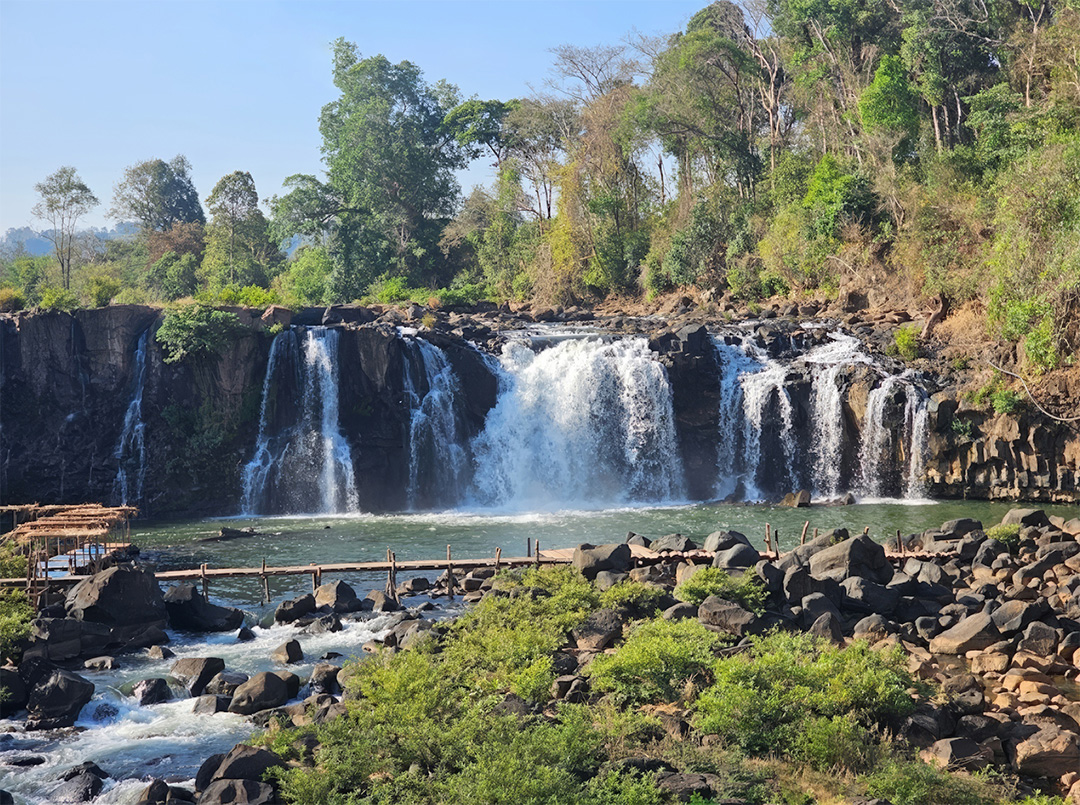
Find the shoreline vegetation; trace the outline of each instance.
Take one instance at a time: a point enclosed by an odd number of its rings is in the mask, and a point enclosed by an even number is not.
[[[212,658],[182,659],[172,669],[201,707],[250,714],[265,729],[258,738],[207,760],[196,779],[197,802],[282,800],[291,803],[627,803],[891,803],[895,805],[1059,804],[1080,792],[1080,703],[1070,698],[1080,610],[1073,596],[1080,574],[1080,525],[1033,509],[1014,509],[995,527],[958,519],[905,540],[908,557],[892,557],[866,536],[835,529],[772,560],[762,560],[738,531],[715,531],[698,544],[678,535],[629,538],[671,552],[664,563],[634,568],[628,545],[578,546],[571,565],[509,571],[477,570],[454,582],[471,606],[452,620],[433,619],[430,605],[406,610],[377,590],[363,602],[341,581],[277,606],[276,621],[296,624],[298,637],[369,610],[396,611],[383,638],[364,647],[370,656],[338,666],[321,661],[307,682],[284,670],[245,678]],[[206,603],[190,584],[155,594],[139,571],[120,568],[105,572],[67,602],[66,618],[36,624],[22,665],[5,672],[4,684],[28,676],[30,720],[41,720],[49,697],[33,686],[75,685],[80,677],[48,659],[71,634],[59,626],[75,616],[98,618],[137,589],[147,611],[166,610],[174,628],[235,630],[240,612]],[[444,577],[433,585],[408,579],[398,591],[446,592]],[[291,640],[273,654],[287,668],[303,651]],[[169,784],[153,780],[143,797],[168,796]]]

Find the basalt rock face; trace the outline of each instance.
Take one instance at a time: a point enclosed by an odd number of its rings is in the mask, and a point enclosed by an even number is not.
[[[930,405],[930,432],[927,467],[927,487],[931,496],[1043,501],[1061,503],[1080,502],[1080,424],[1056,421],[1030,409],[1017,414],[999,414],[974,408],[949,391],[933,396]]]

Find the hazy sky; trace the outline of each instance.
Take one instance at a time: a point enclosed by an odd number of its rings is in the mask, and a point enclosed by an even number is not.
[[[394,62],[409,60],[420,66],[429,82],[444,78],[458,85],[465,96],[505,99],[528,94],[530,85],[541,88],[552,61],[548,49],[566,43],[585,46],[616,43],[634,29],[648,35],[678,31],[708,0],[471,1],[359,0],[272,2],[268,0],[66,0],[0,0],[0,233],[11,227],[40,226],[29,211],[37,199],[32,186],[60,166],[73,165],[102,203],[85,224],[110,225],[105,213],[124,167],[141,160],[185,154],[193,165],[193,177],[203,202],[220,177],[238,169],[251,172],[261,198],[280,192],[284,176],[321,171],[317,122],[321,107],[336,96],[330,74],[330,42],[340,36],[356,43],[362,56],[381,53]],[[464,187],[487,181],[490,172],[478,165],[461,178]]]

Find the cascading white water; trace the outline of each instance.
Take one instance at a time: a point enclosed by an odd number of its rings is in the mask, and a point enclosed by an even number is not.
[[[775,429],[779,430],[786,478],[794,478],[798,457],[798,448],[793,431],[793,418],[794,410],[790,394],[785,386],[788,370],[786,365],[770,359],[766,353],[752,345],[748,345],[763,368],[759,371],[745,374],[740,379],[743,395],[743,442],[744,448],[743,463],[747,499],[759,499],[764,496],[758,485],[759,471],[763,456],[762,443],[766,432]],[[780,418],[779,422],[765,420],[770,401],[775,398],[777,402],[777,413]]]
[[[717,471],[716,497],[723,499],[738,492],[743,465],[743,388],[741,379],[744,375],[760,371],[763,365],[748,352],[744,341],[738,345],[731,345],[718,338],[713,338],[720,369],[720,399],[718,415]]]
[[[464,443],[465,431],[460,410],[461,390],[459,380],[448,359],[441,349],[423,338],[409,338],[404,341],[407,348],[403,353],[405,394],[410,410],[409,439],[409,478],[407,496],[409,508],[416,509],[423,494],[428,501],[453,504],[459,501],[469,470],[469,455]]]
[[[500,389],[497,404],[488,414],[485,428],[471,444],[475,467],[472,498],[480,504],[514,509],[591,507],[632,502],[673,500],[683,496],[683,468],[678,450],[670,386],[664,366],[658,363],[643,337],[606,342],[592,337],[562,341],[536,354],[522,341],[512,341],[503,348],[499,372]]]
[[[860,450],[860,491],[868,497],[880,497],[890,493],[890,488],[899,485],[905,498],[921,496],[927,434],[927,420],[928,416],[925,393],[912,382],[909,372],[899,375],[888,375],[868,394]],[[903,409],[897,422],[893,416],[897,413],[896,397],[903,390]]]
[[[339,426],[338,331],[323,327],[312,327],[298,332],[286,331],[277,335],[271,347],[261,404],[259,433],[253,459],[243,468],[244,512],[251,513],[268,508],[276,511],[307,511],[313,513],[355,512],[359,507],[351,450]],[[278,411],[278,384],[288,387],[283,375],[292,368],[294,387],[302,389],[300,405],[293,422],[282,427]],[[279,495],[282,500],[270,500]]]
[[[147,360],[147,349],[150,332],[149,328],[139,337],[133,360],[133,374],[132,395],[125,413],[122,430],[114,451],[114,457],[117,461],[117,474],[114,482],[113,495],[120,505],[136,504],[142,500],[146,469],[145,428],[142,413],[142,404],[144,392]]]

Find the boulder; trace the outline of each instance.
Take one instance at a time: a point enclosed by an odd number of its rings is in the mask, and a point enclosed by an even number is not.
[[[366,601],[370,601],[371,610],[375,612],[395,612],[402,609],[401,603],[389,597],[383,591],[373,590],[366,595]],[[362,601],[362,606],[367,607]]]
[[[259,781],[270,768],[281,767],[285,765],[279,756],[266,750],[242,744],[238,744],[231,749],[222,760],[214,773],[212,780],[228,779],[251,780]]]
[[[1056,630],[1040,621],[1036,621],[1029,624],[1024,631],[1021,639],[1017,646],[1018,651],[1025,651],[1040,657],[1050,657],[1057,651],[1058,637]]]
[[[67,594],[64,605],[67,616],[75,619],[113,626],[140,625],[154,622],[164,627],[166,615],[163,597],[152,572],[118,564],[76,584]]]
[[[1015,769],[1021,774],[1037,777],[1059,778],[1080,768],[1080,747],[1076,734],[1055,726],[1042,729],[1018,743],[1015,750]]]
[[[1001,522],[1004,525],[1018,525],[1024,527],[1032,527],[1039,528],[1050,526],[1050,521],[1044,510],[1038,509],[1032,509],[1016,508],[1010,510],[1003,518]]]
[[[671,551],[682,552],[695,550],[697,546],[694,542],[680,534],[670,534],[661,537],[653,541],[650,547],[654,551],[658,552]]]
[[[205,694],[195,698],[192,710],[193,713],[199,715],[212,715],[221,712],[228,712],[232,701],[229,696],[210,694]]]
[[[720,530],[711,533],[707,536],[703,544],[703,550],[715,553],[729,549],[741,545],[752,547],[748,538],[740,532],[727,530]]]
[[[941,536],[947,539],[956,540],[960,539],[974,531],[982,530],[982,522],[969,518],[961,518],[944,522],[938,530]]]
[[[83,656],[94,657],[123,642],[125,634],[133,629],[137,631],[139,627],[118,627],[118,634],[114,635],[113,627],[103,624],[81,621],[70,618],[43,618],[35,618],[31,623],[30,646],[24,653],[23,657],[40,657],[57,663]]]
[[[1045,600],[1040,598],[1033,601],[1013,600],[1007,600],[990,615],[1001,635],[1009,635],[1023,630],[1046,614],[1050,610]]]
[[[167,681],[163,678],[157,677],[141,680],[134,685],[132,694],[140,706],[147,706],[172,700],[172,693]]]
[[[741,637],[748,633],[757,620],[756,616],[736,603],[714,596],[710,596],[704,600],[698,609],[698,618],[701,623],[715,630]]]
[[[711,801],[715,790],[719,789],[723,781],[715,774],[680,773],[659,773],[655,775],[655,784],[665,797],[676,802],[689,802],[696,797],[704,801]]]
[[[188,583],[180,583],[168,589],[163,597],[172,628],[197,632],[212,632],[231,631],[239,628],[243,624],[244,614],[240,609],[212,604],[203,597],[194,584]]]
[[[809,507],[811,504],[811,496],[809,491],[801,490],[799,492],[793,493],[787,493],[779,504],[780,506],[797,508],[802,507]]]
[[[592,580],[602,571],[617,572],[628,572],[632,566],[632,554],[629,545],[625,543],[595,546],[588,544],[581,544],[576,547],[573,554],[572,563],[587,579]]]
[[[302,682],[299,676],[289,671],[283,670],[272,672],[285,683],[288,696],[289,699],[296,698],[299,694]]]
[[[311,594],[307,594],[293,599],[284,601],[276,608],[274,617],[277,622],[287,623],[292,622],[312,613],[316,609],[315,597]]]
[[[213,779],[216,771],[225,757],[227,753],[218,753],[210,756],[202,763],[197,772],[195,778],[195,788],[196,792],[200,792],[206,789]]]
[[[268,784],[249,780],[221,779],[213,782],[202,792],[197,801],[199,805],[270,805],[278,801],[273,787]]]
[[[295,640],[290,640],[277,647],[271,654],[269,659],[280,664],[291,664],[303,661],[304,656],[299,642]]]
[[[688,618],[696,618],[698,609],[695,605],[685,602],[678,602],[662,612],[662,617],[666,620],[678,620]]]
[[[249,679],[249,675],[242,673],[230,672],[222,671],[215,675],[210,681],[205,688],[205,693],[207,694],[231,697],[237,688]]]
[[[30,691],[27,706],[27,729],[33,730],[44,729],[54,729],[73,726],[83,708],[92,698],[94,691],[94,684],[67,670],[55,670],[48,677],[34,685]]]
[[[811,634],[824,639],[838,646],[843,646],[845,641],[840,621],[837,615],[832,612],[825,612],[818,616],[813,622],[807,631]]]
[[[229,711],[242,715],[250,715],[266,709],[280,706],[290,699],[287,683],[282,678],[272,673],[263,672],[254,676],[235,689]]]
[[[887,584],[892,578],[893,570],[885,555],[883,546],[875,542],[867,535],[861,534],[820,550],[810,558],[810,569],[813,576],[821,578],[830,578],[840,581],[855,576],[861,577],[881,584]]]
[[[846,578],[841,584],[844,594],[842,605],[844,609],[856,612],[890,614],[894,612],[899,601],[900,596],[897,590],[874,582],[860,576]]]
[[[225,669],[225,661],[221,658],[210,657],[206,658],[183,658],[175,662],[170,669],[170,674],[183,684],[192,696],[197,696],[202,694],[206,686],[214,676]]]
[[[115,670],[119,667],[119,663],[114,657],[108,656],[101,656],[85,660],[82,667],[86,670],[94,671],[109,670]]]
[[[622,635],[623,622],[618,612],[612,609],[602,609],[595,612],[580,625],[570,633],[578,649],[588,651],[597,652],[609,647]]]
[[[340,692],[340,686],[338,685],[337,678],[341,669],[339,667],[329,663],[319,663],[315,665],[309,680],[309,687],[313,693],[334,694]]]
[[[322,585],[317,588],[314,595],[316,608],[325,608],[337,613],[346,613],[359,611],[362,607],[361,601],[356,594],[353,588],[344,581],[334,581]]]
[[[320,634],[341,632],[344,628],[340,618],[337,613],[334,613],[316,618],[307,622],[303,621],[296,622],[297,627],[304,623],[301,633],[315,635]]]
[[[975,770],[985,768],[992,759],[992,753],[985,750],[970,738],[960,737],[937,740],[923,753],[923,759],[945,769],[954,770],[960,769]]]
[[[63,803],[86,802],[96,797],[101,791],[104,784],[102,778],[90,772],[82,772],[71,777],[58,788],[52,792],[50,798],[50,802]]]
[[[754,548],[748,545],[738,544],[730,548],[716,553],[712,563],[712,567],[725,569],[754,567],[760,559],[760,553]]]
[[[937,635],[931,640],[929,649],[932,654],[962,655],[969,651],[982,651],[1000,640],[1000,635],[991,615],[980,612],[965,617],[953,626]]]

